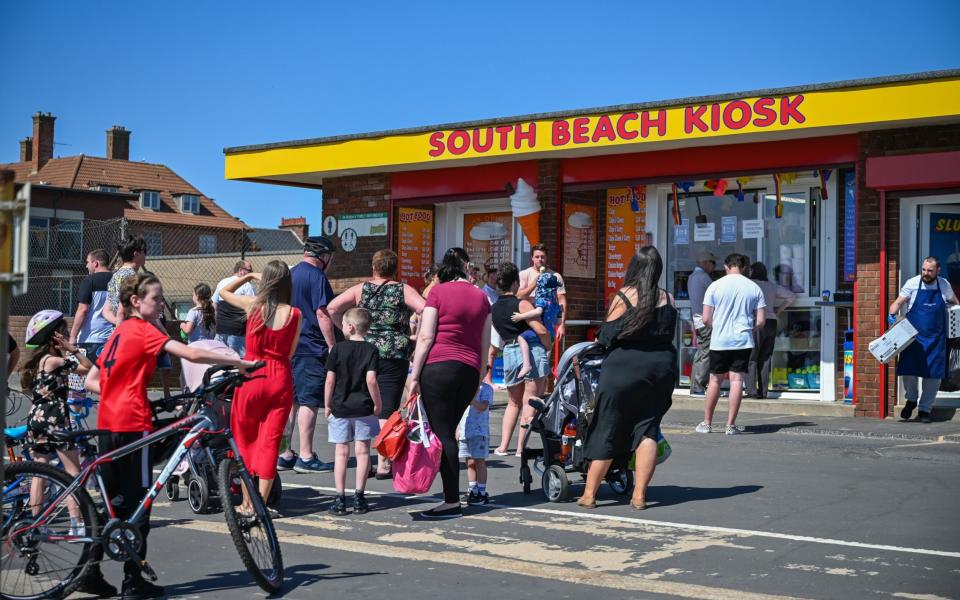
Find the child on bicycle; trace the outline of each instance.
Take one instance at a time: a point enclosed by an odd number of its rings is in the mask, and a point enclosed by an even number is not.
[[[126,315],[106,343],[97,363],[91,370],[86,381],[87,390],[101,394],[97,428],[110,431],[99,438],[99,450],[103,454],[133,443],[153,430],[152,414],[147,393],[147,387],[157,367],[157,357],[163,351],[186,360],[211,364],[226,364],[248,369],[255,363],[187,346],[172,339],[161,329],[158,320],[164,307],[163,290],[159,280],[154,275],[140,274],[127,279],[120,291],[120,303]],[[128,519],[146,495],[153,480],[148,446],[142,450],[117,459],[101,466],[101,474],[117,518]],[[164,589],[145,580],[136,560],[124,562],[123,598],[137,599],[164,597]],[[144,541],[139,558],[146,559],[147,537],[150,530],[150,508],[140,530]],[[94,549],[94,561],[102,558],[102,546]],[[100,576],[103,592],[112,587]]]
[[[340,516],[347,515],[345,489],[350,449],[349,442],[354,442],[356,457],[355,495],[353,501],[354,514],[362,514],[368,512],[368,505],[363,494],[371,463],[370,452],[371,442],[380,432],[378,416],[382,409],[377,373],[379,351],[374,345],[364,340],[371,318],[368,310],[361,308],[351,308],[343,316],[343,331],[347,339],[334,345],[327,358],[327,373],[325,385],[325,414],[328,421],[328,441],[336,444],[334,473],[337,496],[329,509],[330,514]]]

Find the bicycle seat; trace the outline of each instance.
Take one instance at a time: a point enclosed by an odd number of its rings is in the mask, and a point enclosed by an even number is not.
[[[4,437],[17,441],[21,440],[26,438],[28,430],[28,426],[24,425],[23,426],[4,428]]]
[[[108,430],[101,430],[95,429],[93,430],[83,430],[79,431],[63,430],[56,430],[47,432],[47,437],[54,442],[67,442],[82,438],[95,437],[104,434],[112,433]]]

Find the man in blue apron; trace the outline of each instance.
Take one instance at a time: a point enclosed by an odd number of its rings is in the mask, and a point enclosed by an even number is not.
[[[924,423],[932,422],[930,416],[941,379],[948,376],[947,325],[947,305],[959,303],[949,282],[939,276],[939,261],[934,257],[927,257],[922,264],[921,274],[910,279],[905,283],[898,297],[890,306],[888,321],[891,325],[896,322],[898,313],[903,305],[907,304],[906,318],[917,331],[917,338],[899,354],[896,372],[903,380],[906,403],[900,414],[902,420],[908,420],[919,403],[918,420]],[[922,393],[919,387],[922,379]]]

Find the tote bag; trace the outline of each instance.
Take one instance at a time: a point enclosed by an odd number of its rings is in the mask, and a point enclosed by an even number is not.
[[[404,405],[391,414],[382,427],[373,444],[378,454],[392,461],[396,460],[406,444],[409,427],[407,419],[403,414],[405,410],[409,414],[412,403],[416,400],[418,396],[411,396]]]
[[[406,436],[406,442],[393,464],[393,485],[396,492],[417,494],[428,492],[439,471],[442,449],[440,441],[431,429],[421,401],[418,397],[415,407],[411,411],[408,421],[409,429]]]

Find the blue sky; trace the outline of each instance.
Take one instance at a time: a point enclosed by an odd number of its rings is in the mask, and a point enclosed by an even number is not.
[[[456,121],[960,67],[960,1],[863,2],[494,2],[229,2],[195,1],[187,2],[82,2],[6,3],[0,52],[15,69],[6,71],[0,103],[0,163],[18,160],[18,141],[31,133],[31,115],[39,110],[57,115],[55,155],[104,155],[104,131],[115,123],[132,130],[131,159],[165,163],[252,226],[275,227],[282,216],[306,216],[314,231],[319,231],[321,192],[223,180],[223,147]]]

